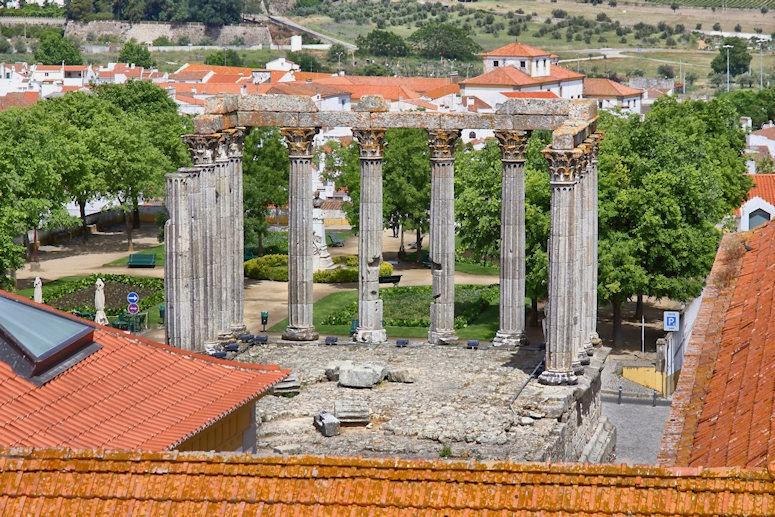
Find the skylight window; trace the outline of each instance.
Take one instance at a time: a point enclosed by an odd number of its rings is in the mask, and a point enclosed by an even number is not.
[[[66,317],[11,298],[0,295],[0,360],[9,364],[16,373],[36,384],[40,385],[67,369],[100,348],[93,340],[94,327],[79,322]]]

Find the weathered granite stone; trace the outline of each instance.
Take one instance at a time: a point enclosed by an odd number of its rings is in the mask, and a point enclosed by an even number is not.
[[[277,454],[284,455],[295,455],[300,454],[301,450],[301,446],[298,444],[282,444],[273,448],[273,452]]]
[[[533,425],[535,421],[532,418],[528,417],[521,417],[519,420],[519,424],[525,426]]]
[[[362,401],[354,401],[349,400],[345,401],[336,401],[334,404],[333,415],[344,425],[366,425],[370,423],[370,416],[371,412],[366,402]]]
[[[301,385],[300,379],[295,373],[291,373],[286,379],[276,384],[272,387],[271,392],[274,395],[297,395],[300,393]]]
[[[339,378],[339,385],[344,387],[359,388],[371,388],[376,384],[380,382],[384,379],[383,372],[367,365],[360,365],[349,368],[344,368],[340,369]]]
[[[387,374],[387,379],[389,382],[406,383],[414,383],[415,381],[414,377],[408,369],[404,368],[397,368],[389,367]]]
[[[313,420],[314,425],[323,436],[330,437],[338,435],[340,430],[340,420],[330,413],[326,411],[322,411],[317,416],[316,414]]]
[[[345,360],[343,361],[335,361],[328,363],[325,369],[325,373],[326,377],[329,381],[339,381],[340,370],[343,368],[351,368],[354,366],[353,361],[349,360]]]

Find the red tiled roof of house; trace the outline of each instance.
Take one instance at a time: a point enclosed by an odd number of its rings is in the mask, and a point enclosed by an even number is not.
[[[0,96],[0,111],[13,107],[22,107],[32,105],[37,103],[39,99],[39,92],[27,91],[25,92],[9,92],[4,96]]]
[[[197,63],[189,63],[177,71],[187,70],[185,71],[196,71],[213,72],[217,75],[219,74],[243,76],[251,76],[254,69],[246,67],[223,66],[215,65],[209,65]]]
[[[550,56],[549,52],[527,45],[515,42],[483,54],[485,56],[492,56],[499,57],[497,56],[516,57],[535,57]]]
[[[128,336],[114,329],[83,320],[1,290],[0,296],[17,300],[43,311],[53,312],[95,328],[93,340],[103,347],[39,387],[16,374],[7,363],[0,361],[0,447],[63,447],[91,449],[128,449],[161,450],[170,449],[246,404],[252,402],[290,373],[276,366],[245,364],[222,360],[156,343],[137,336]]]
[[[636,89],[606,78],[584,78],[583,85],[583,96],[596,98],[603,97],[625,97],[638,95],[643,96],[643,90]]]
[[[665,465],[760,468],[775,463],[775,421],[772,417],[775,406],[775,323],[775,225],[771,221],[748,232],[729,234],[724,236],[705,290],[701,307],[693,328],[662,442],[659,461]]]
[[[477,112],[484,109],[492,109],[492,106],[485,102],[479,98],[474,96],[463,96],[461,100],[463,105],[468,111]]]
[[[200,70],[192,70],[184,69],[186,70],[179,71],[169,75],[170,80],[177,81],[192,81],[203,82],[207,76],[212,73],[210,71]]]
[[[449,84],[440,86],[440,87],[430,89],[422,92],[424,96],[425,96],[431,99],[437,99],[442,97],[446,95],[454,94],[459,95],[460,91],[459,85],[456,83],[451,83]]]
[[[767,202],[775,206],[775,174],[756,174],[750,176],[754,182],[754,186],[747,194],[749,200],[758,197]]]
[[[751,132],[752,135],[762,136],[770,140],[775,140],[775,126],[769,127],[754,131]]]
[[[450,517],[479,515],[542,516],[581,515],[657,515],[694,516],[728,515],[771,516],[775,507],[775,487],[772,470],[702,469],[615,465],[481,463],[416,460],[307,457],[263,457],[209,453],[0,449],[0,511],[7,515],[228,515],[233,517],[263,515],[350,515],[393,516],[444,515]]]
[[[576,79],[582,79],[584,75],[555,65],[550,68],[550,76],[543,76],[533,77],[511,66],[507,66],[499,67],[479,76],[465,80],[460,83],[466,86],[519,86],[523,87]]]

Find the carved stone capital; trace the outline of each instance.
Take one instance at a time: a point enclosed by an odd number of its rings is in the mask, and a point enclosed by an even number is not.
[[[556,150],[549,147],[541,152],[549,162],[550,185],[566,185],[575,183],[578,178],[578,172],[583,153],[581,149],[577,148],[569,150]]]
[[[460,136],[461,132],[458,128],[454,130],[429,130],[429,145],[432,160],[454,160],[455,145]]]
[[[360,159],[382,159],[385,146],[385,129],[352,129],[353,135],[357,141],[359,146]]]
[[[498,140],[501,151],[503,161],[515,162],[524,162],[526,158],[526,150],[527,142],[532,131],[521,131],[511,130],[509,131],[495,131],[495,136]]]
[[[285,138],[289,151],[290,157],[311,157],[313,152],[313,142],[314,136],[318,133],[319,128],[286,128],[280,130],[281,135]]]
[[[588,168],[591,162],[591,148],[590,144],[586,142],[581,143],[578,147],[582,154],[578,161],[577,166],[577,177],[581,178],[586,175],[589,169]]]
[[[538,383],[546,385],[574,385],[578,384],[578,380],[576,374],[572,372],[551,371],[547,370],[542,372],[538,378]]]
[[[246,134],[245,128],[235,128],[229,129],[223,131],[224,137],[225,151],[228,158],[232,159],[241,158],[243,153],[244,142]]]
[[[198,134],[193,134],[185,135],[181,138],[188,147],[194,165],[198,165],[213,164],[218,154],[218,149],[221,144],[222,133]]]
[[[599,150],[600,141],[604,138],[606,132],[600,131],[591,134],[584,142],[589,145],[589,164],[591,165],[597,162]]]

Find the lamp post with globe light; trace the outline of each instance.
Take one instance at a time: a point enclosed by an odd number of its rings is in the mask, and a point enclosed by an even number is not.
[[[726,89],[728,93],[730,90],[730,79],[729,58],[729,49],[734,47],[731,45],[727,44],[722,46],[724,47],[722,48],[726,49],[726,64],[727,72],[726,70],[727,80],[727,87]]]

